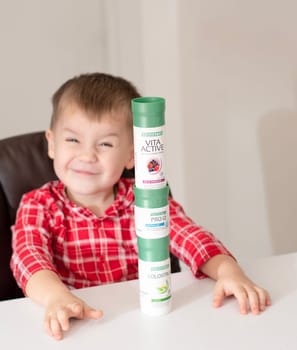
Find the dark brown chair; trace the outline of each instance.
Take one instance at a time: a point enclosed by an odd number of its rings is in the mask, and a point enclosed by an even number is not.
[[[10,227],[14,223],[17,209],[21,198],[23,194],[47,182],[56,178],[53,169],[52,162],[47,155],[47,143],[44,132],[35,132],[4,139],[0,141],[0,300],[15,298],[23,296],[22,292],[18,287],[11,272],[9,264],[12,251],[11,244],[11,231]]]
[[[0,300],[22,297],[23,293],[18,287],[10,269],[10,260],[12,252],[11,243],[11,225],[14,223],[17,209],[22,195],[27,192],[42,185],[47,182],[56,179],[52,163],[47,154],[47,143],[44,132],[36,132],[15,136],[0,140]],[[176,272],[180,271],[179,261],[175,256],[171,256],[171,268],[172,272]],[[126,177],[134,177],[134,171],[127,171],[122,175]]]

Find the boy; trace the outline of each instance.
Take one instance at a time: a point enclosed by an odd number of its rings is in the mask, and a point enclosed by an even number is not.
[[[47,184],[23,196],[13,230],[13,253],[11,265],[15,277],[25,294],[35,301],[45,306],[45,327],[48,333],[56,339],[61,339],[64,331],[69,330],[69,318],[100,318],[103,313],[99,310],[94,310],[73,294],[70,289],[121,281],[137,278],[137,243],[134,225],[134,207],[133,180],[120,177],[125,169],[133,169],[133,124],[131,110],[131,99],[140,96],[134,86],[124,79],[105,74],[94,73],[82,75],[69,80],[61,86],[53,96],[53,110],[50,128],[46,132],[48,143],[48,153],[54,162],[54,168],[59,180]],[[213,235],[194,223],[185,214],[182,207],[170,197],[170,251],[189,266],[196,277],[209,276],[217,281],[214,292],[213,304],[216,308],[222,304],[224,297],[234,295],[239,302],[241,314],[247,313],[249,307],[253,313],[257,314],[270,304],[270,297],[265,290],[257,286],[246,276],[228,251]]]

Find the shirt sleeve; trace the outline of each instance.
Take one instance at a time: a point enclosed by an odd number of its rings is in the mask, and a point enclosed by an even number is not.
[[[201,278],[206,276],[198,269],[212,257],[219,254],[225,254],[231,256],[233,255],[228,250],[213,234],[202,227],[194,223],[194,221],[186,215],[182,207],[175,201],[171,198],[169,198],[170,216],[170,248],[171,252],[187,265],[192,271],[196,278]]]
[[[23,196],[17,214],[15,226],[12,226],[12,245],[13,251],[11,261],[11,268],[14,276],[18,284],[25,294],[26,285],[31,276],[40,270],[50,270],[57,273],[52,261],[51,239],[49,233],[49,219],[46,215],[46,209],[43,201],[36,198],[34,198],[33,192]]]

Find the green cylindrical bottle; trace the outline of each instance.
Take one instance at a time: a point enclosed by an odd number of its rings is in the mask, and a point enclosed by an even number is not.
[[[160,97],[140,97],[132,100],[133,125],[134,133],[135,177],[135,181],[136,187],[149,189],[156,188],[160,188],[166,186],[165,159],[165,99]]]
[[[171,310],[171,293],[169,243],[169,229],[168,186],[158,189],[142,189],[134,188],[135,198],[135,222],[139,255],[138,263],[140,292],[140,300],[141,310],[145,313],[151,315],[161,315],[167,313]]]
[[[160,189],[140,189],[134,186],[135,202],[135,223],[136,231],[138,236],[144,239],[152,239],[161,238],[169,234],[169,217],[168,196],[169,190],[168,185]]]
[[[169,218],[168,195],[169,190],[166,182],[165,171],[165,100],[160,97],[140,97],[132,100],[133,125],[134,135],[135,183],[134,191],[135,197],[135,225],[137,237],[139,256],[138,262],[140,293],[140,303],[142,312],[151,315],[161,315],[169,312],[171,308],[170,260],[169,255]]]

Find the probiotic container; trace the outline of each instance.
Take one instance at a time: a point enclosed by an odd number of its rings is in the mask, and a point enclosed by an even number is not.
[[[165,159],[165,116],[165,99],[160,97],[140,97],[132,100],[133,127],[134,133],[135,179],[136,187],[145,189],[160,188],[166,186]]]
[[[169,234],[169,211],[168,200],[169,188],[166,184],[166,186],[160,189],[140,189],[134,186],[135,202],[135,224],[137,236],[146,239],[152,239],[161,238]]]
[[[160,189],[144,189],[134,188],[135,198],[135,222],[139,255],[138,264],[139,274],[140,296],[140,305],[143,313],[154,316],[162,315],[168,313],[171,309],[171,291],[169,247],[169,219],[168,198],[169,188],[166,186]]]

